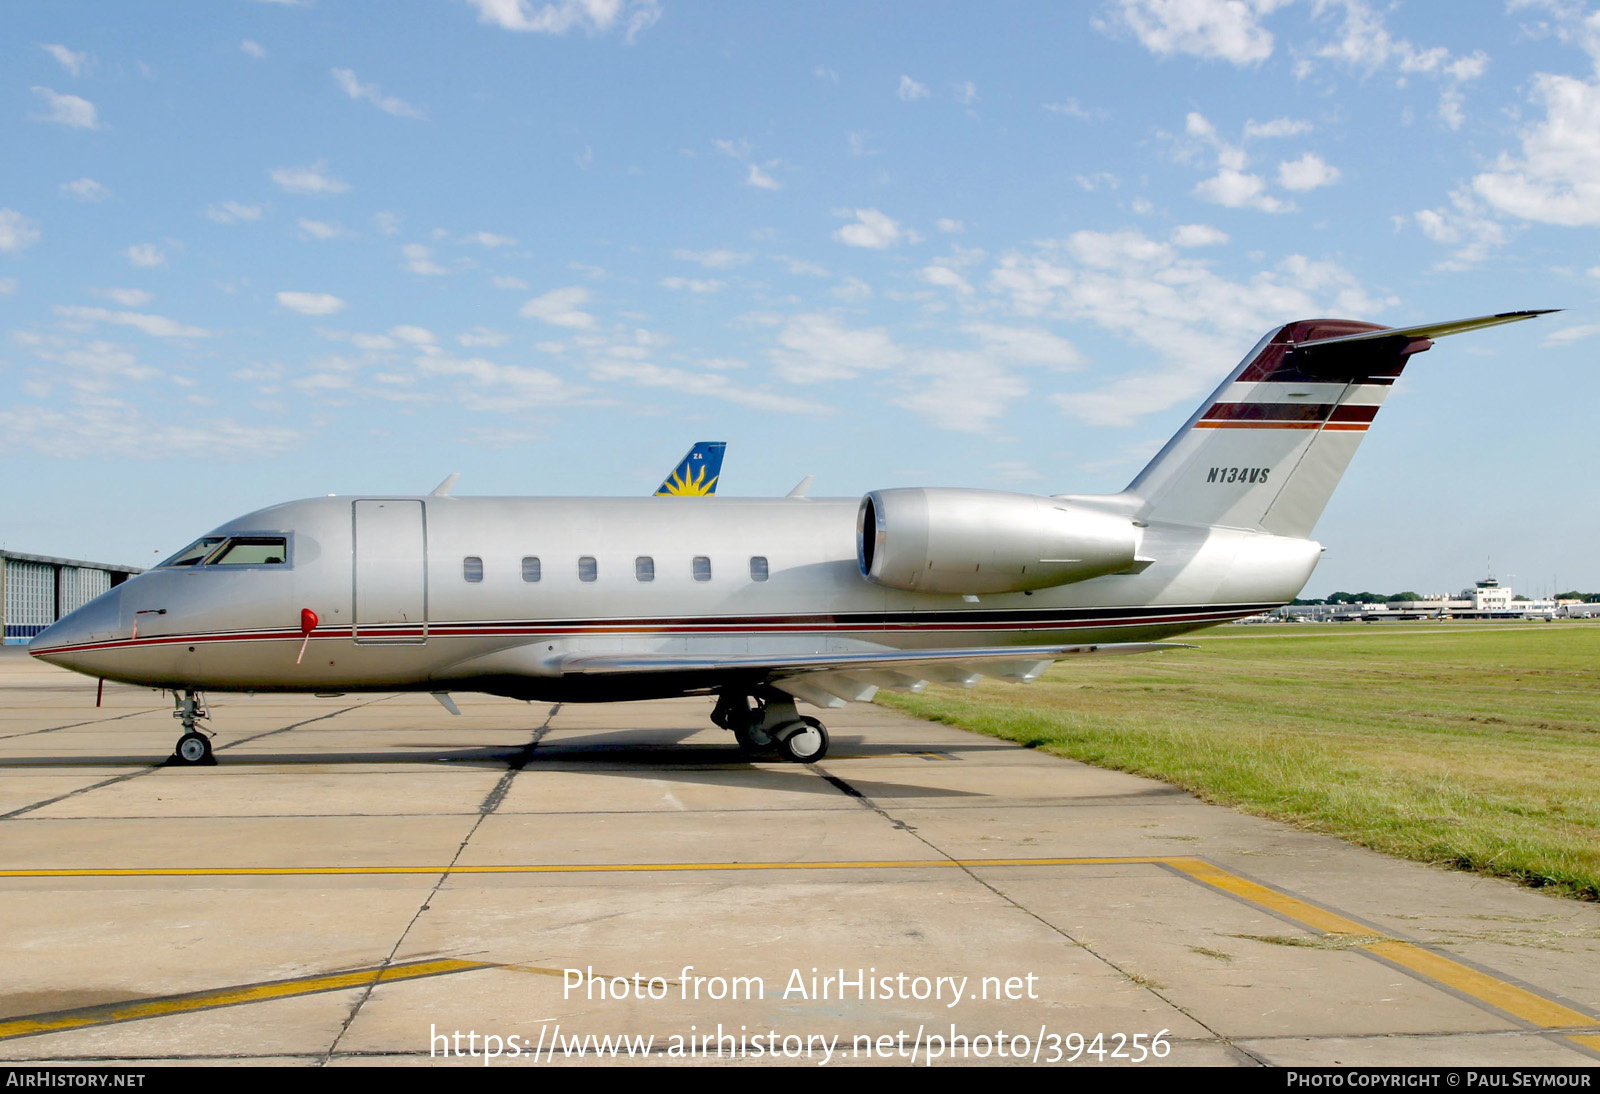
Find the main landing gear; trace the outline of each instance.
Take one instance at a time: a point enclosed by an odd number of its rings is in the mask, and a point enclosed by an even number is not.
[[[209,735],[197,728],[198,721],[209,717],[202,695],[193,689],[186,689],[181,696],[174,692],[175,709],[172,716],[181,722],[184,732],[177,742],[174,753],[168,762],[175,766],[215,765],[215,760]]]
[[[807,764],[825,758],[830,742],[826,727],[816,718],[797,714],[794,697],[775,689],[763,687],[753,694],[731,690],[722,692],[711,717],[714,723],[733,732],[742,750],[749,753],[776,751],[783,759]]]

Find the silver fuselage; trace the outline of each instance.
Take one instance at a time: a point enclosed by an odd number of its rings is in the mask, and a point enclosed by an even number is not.
[[[61,620],[33,641],[34,655],[93,676],[152,687],[247,691],[475,690],[530,699],[595,701],[688,694],[739,683],[738,673],[690,671],[634,676],[562,675],[561,662],[575,654],[795,655],[861,651],[1141,642],[1166,638],[1282,605],[1300,592],[1321,551],[1311,540],[1219,527],[1143,521],[1140,554],[1157,560],[1141,572],[1108,575],[1058,587],[977,597],[907,592],[874,584],[862,575],[857,552],[859,499],[493,498],[416,498],[317,497],[262,509],[216,528],[217,536],[279,534],[288,538],[288,558],[271,566],[159,568],[139,575]],[[1129,518],[1134,499],[1120,496],[1070,498],[1075,505]],[[538,558],[538,581],[524,580],[524,558]],[[654,580],[637,579],[640,558],[651,559]],[[697,580],[695,558],[709,560],[710,580]],[[309,636],[299,625],[305,608],[318,620]],[[593,580],[580,579],[580,559],[593,559]],[[766,580],[756,580],[751,559],[765,559]],[[481,560],[481,580],[469,580],[470,559]]]

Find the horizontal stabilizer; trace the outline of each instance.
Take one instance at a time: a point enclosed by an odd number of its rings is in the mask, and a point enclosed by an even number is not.
[[[1304,348],[1399,338],[1416,339],[1433,339],[1449,335],[1532,318],[1562,309],[1542,309],[1517,311],[1459,320],[1441,322],[1401,328],[1386,328],[1332,337],[1292,343],[1299,348]]]

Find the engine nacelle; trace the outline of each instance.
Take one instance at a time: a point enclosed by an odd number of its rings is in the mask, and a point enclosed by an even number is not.
[[[1139,533],[1130,519],[1092,511],[1048,497],[971,489],[942,488],[876,490],[863,497],[858,516],[858,560],[863,576],[876,583],[901,590],[969,595],[1020,591],[1057,586],[1130,569],[1135,564]]]

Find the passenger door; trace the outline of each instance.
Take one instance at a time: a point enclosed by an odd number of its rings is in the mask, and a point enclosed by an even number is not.
[[[353,612],[355,641],[363,643],[424,643],[427,636],[426,537],[423,504],[420,500],[358,500],[353,503]]]

